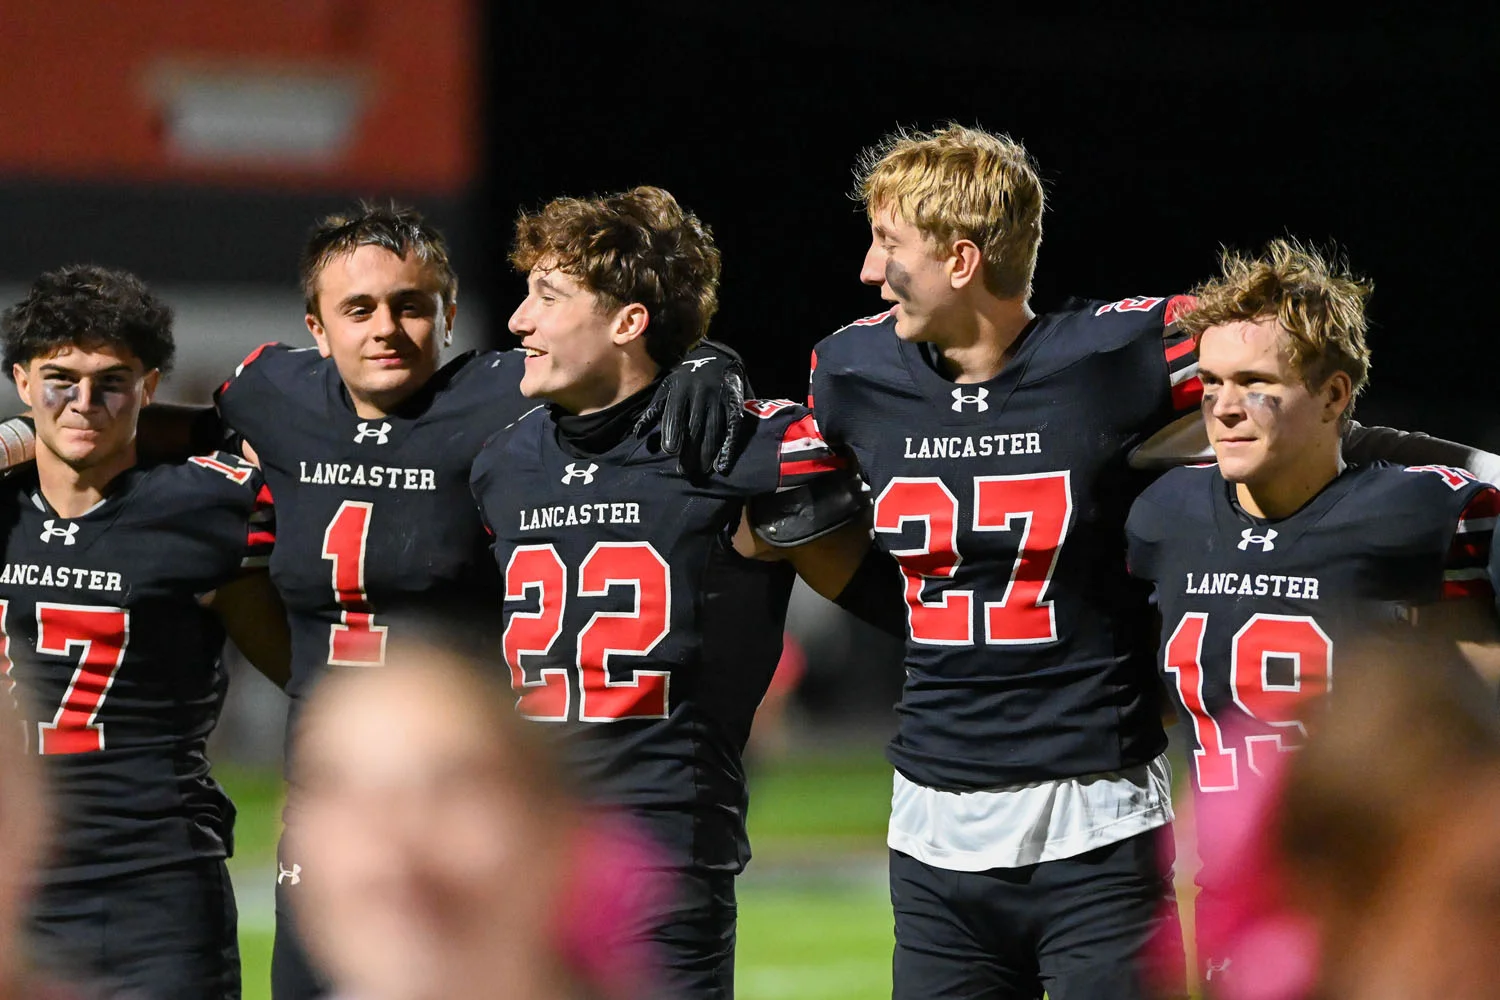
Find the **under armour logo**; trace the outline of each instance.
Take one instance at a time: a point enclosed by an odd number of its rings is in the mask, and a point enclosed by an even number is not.
[[[566,472],[560,481],[564,484],[571,484],[574,479],[582,479],[585,485],[593,483],[594,473],[598,471],[599,466],[593,462],[584,467],[580,467],[581,463],[569,463],[566,467]]]
[[[299,864],[292,864],[289,869],[278,861],[278,868],[277,885],[285,884],[294,885],[299,884],[301,880],[300,876],[301,868]]]
[[[688,367],[691,371],[695,372],[702,366],[717,359],[716,355],[703,358],[685,360],[681,362],[681,366]]]
[[[48,519],[43,522],[44,529],[39,538],[44,542],[49,542],[53,536],[61,536],[64,540],[64,545],[71,546],[75,544],[75,537],[79,529],[79,525],[71,522],[62,528],[57,528],[55,519]]]
[[[980,387],[972,394],[965,394],[962,388],[956,388],[952,390],[953,403],[951,409],[957,412],[961,412],[965,404],[976,404],[978,413],[989,410],[989,404],[985,401],[990,392],[985,388]]]
[[[1242,538],[1237,547],[1241,551],[1246,551],[1252,543],[1260,546],[1263,553],[1275,549],[1274,539],[1279,535],[1274,529],[1267,528],[1265,533],[1261,535],[1254,534],[1254,528],[1245,528],[1242,532]]]
[[[375,437],[377,446],[387,444],[389,433],[393,427],[387,422],[382,422],[378,428],[371,428],[368,422],[362,421],[357,424],[358,432],[352,440],[356,443],[361,443],[368,437]]]
[[[1205,981],[1211,981],[1216,972],[1222,974],[1227,972],[1232,962],[1232,958],[1225,958],[1221,961],[1217,961],[1211,958],[1206,960],[1205,975],[1204,977]]]

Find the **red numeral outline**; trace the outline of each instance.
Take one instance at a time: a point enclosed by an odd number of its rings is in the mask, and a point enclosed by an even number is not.
[[[1049,643],[1057,640],[1055,607],[1045,596],[1074,514],[1069,471],[1028,475],[975,477],[972,531],[1021,532],[1013,568],[1001,600],[983,602],[985,643],[999,645]],[[877,532],[896,534],[905,530],[907,522],[920,521],[925,532],[919,547],[891,550],[905,578],[910,637],[916,642],[934,645],[972,645],[974,641],[974,590],[946,588],[934,601],[924,594],[928,581],[952,579],[963,560],[957,535],[958,499],[941,479],[934,477],[894,477],[883,489],[875,504],[874,527]]]
[[[1261,755],[1268,750],[1280,753],[1295,751],[1307,734],[1298,714],[1307,700],[1324,694],[1332,688],[1332,641],[1325,631],[1310,617],[1254,614],[1234,636],[1231,648],[1230,689],[1234,702],[1249,717],[1284,731],[1280,733],[1248,735],[1244,741],[1251,770],[1258,774],[1265,772]],[[1231,791],[1239,788],[1238,749],[1227,744],[1220,723],[1205,707],[1202,645],[1209,617],[1206,613],[1190,612],[1178,623],[1164,649],[1164,669],[1175,676],[1178,692],[1191,721],[1198,746],[1193,755],[1201,792]],[[1267,664],[1272,657],[1286,657],[1294,662],[1292,682],[1274,685],[1268,677]]]
[[[669,567],[652,545],[644,542],[597,543],[580,565],[577,597],[607,596],[613,587],[632,587],[635,607],[627,612],[595,612],[577,636],[575,662],[581,695],[578,719],[587,722],[610,722],[624,719],[665,718],[670,713],[669,671],[633,670],[629,680],[613,680],[609,669],[612,656],[647,656],[670,630],[671,588]],[[534,612],[512,612],[504,633],[503,647],[522,714],[538,721],[566,721],[572,714],[566,667],[527,671],[522,658],[531,655],[547,656],[561,635],[568,592],[566,567],[552,544],[517,547],[506,566],[505,601],[529,600],[535,590],[539,608]]]
[[[373,503],[345,499],[326,528],[321,551],[322,558],[332,561],[331,578],[336,599],[341,606],[340,623],[330,626],[328,663],[334,665],[369,666],[384,664],[388,626],[374,624],[374,610],[369,603],[365,589],[364,572],[369,527],[373,517]]]
[[[628,612],[595,612],[577,638],[577,655],[581,692],[580,721],[606,722],[629,718],[667,718],[670,672],[635,669],[628,681],[612,681],[608,668],[613,655],[646,656],[666,637],[670,626],[671,591],[669,566],[649,543],[619,543],[598,542],[581,565],[577,596],[607,596],[613,586],[628,586],[634,590],[634,609]]]
[[[545,656],[560,636],[567,593],[567,572],[553,545],[521,545],[512,554],[505,571],[505,601],[525,600],[536,590],[537,612],[513,612],[505,627],[502,642],[505,659],[510,668],[513,688],[518,694],[517,708],[523,716],[540,721],[567,721],[570,717],[571,698],[567,668],[541,669],[538,680],[528,679],[521,657],[531,655]]]
[[[219,461],[211,456],[193,456],[188,460],[192,463],[219,473],[239,485],[244,485],[250,478],[255,469],[247,464],[237,467]]]
[[[936,645],[973,645],[973,591],[945,589],[935,602],[922,597],[927,580],[952,579],[962,561],[957,544],[958,500],[943,481],[934,477],[895,477],[883,489],[875,504],[874,531],[889,533],[901,533],[909,521],[921,521],[925,531],[920,547],[889,550],[898,561],[906,582],[909,634],[915,642]]]
[[[104,750],[106,745],[104,727],[96,719],[122,662],[129,637],[129,615],[124,609],[37,602],[36,609],[38,630],[37,652],[69,657],[80,645],[79,661],[52,723],[38,722],[38,752],[42,754],[68,754]]]
[[[1060,553],[1062,541],[1073,516],[1069,471],[1055,473],[975,478],[974,531],[1012,531],[1017,518],[1025,521],[1011,578],[1000,602],[985,602],[986,643],[1003,645],[1048,643],[1057,641],[1056,615],[1052,602],[1045,597]]]

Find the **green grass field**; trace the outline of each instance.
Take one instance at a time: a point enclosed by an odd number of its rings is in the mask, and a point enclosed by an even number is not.
[[[751,835],[756,857],[739,883],[740,908],[737,995],[745,1000],[885,1000],[890,990],[891,915],[884,877],[884,842],[891,776],[876,747],[864,753],[769,763],[753,775]],[[268,999],[273,916],[269,888],[273,875],[281,789],[277,773],[221,766],[216,773],[239,807],[236,856],[231,863],[240,896],[244,1000]]]

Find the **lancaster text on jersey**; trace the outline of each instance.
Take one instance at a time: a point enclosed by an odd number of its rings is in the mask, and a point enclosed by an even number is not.
[[[299,479],[301,483],[346,486],[368,486],[377,488],[436,491],[435,470],[425,468],[394,467],[372,464],[329,462],[313,462],[310,469],[307,462],[299,461]]]
[[[614,502],[610,503],[591,503],[571,505],[559,505],[521,510],[519,530],[527,531],[547,528],[607,524],[640,524],[640,504],[635,502]]]
[[[1005,434],[936,436],[916,438],[906,437],[903,459],[940,459],[982,457],[1041,453],[1039,432],[1022,432]]]

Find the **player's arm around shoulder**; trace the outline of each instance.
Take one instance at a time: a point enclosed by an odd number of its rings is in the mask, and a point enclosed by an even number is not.
[[[242,516],[236,523],[235,536],[226,540],[239,558],[234,574],[207,597],[206,605],[218,615],[230,640],[256,669],[279,687],[285,687],[291,673],[291,637],[284,605],[269,575],[268,563],[275,541],[274,502],[262,476],[249,462],[232,454],[222,452],[190,458],[188,465],[200,467],[206,475],[222,477],[233,491],[231,501]]]
[[[748,558],[789,562],[815,591],[832,601],[845,590],[871,546],[868,506],[862,485],[849,458],[836,452],[823,438],[812,415],[805,407],[783,400],[746,402],[745,410],[758,420],[743,461],[747,497],[744,513],[734,539],[735,551]]]
[[[1444,561],[1441,600],[1421,609],[1419,621],[1423,631],[1453,644],[1461,656],[1493,688],[1500,688],[1500,612],[1497,608],[1495,577],[1500,560],[1492,543],[1496,519],[1500,514],[1500,491],[1490,484],[1470,481],[1455,487],[1463,475],[1461,470],[1439,466],[1408,467],[1407,472],[1431,473],[1444,480],[1457,494],[1461,506]]]

